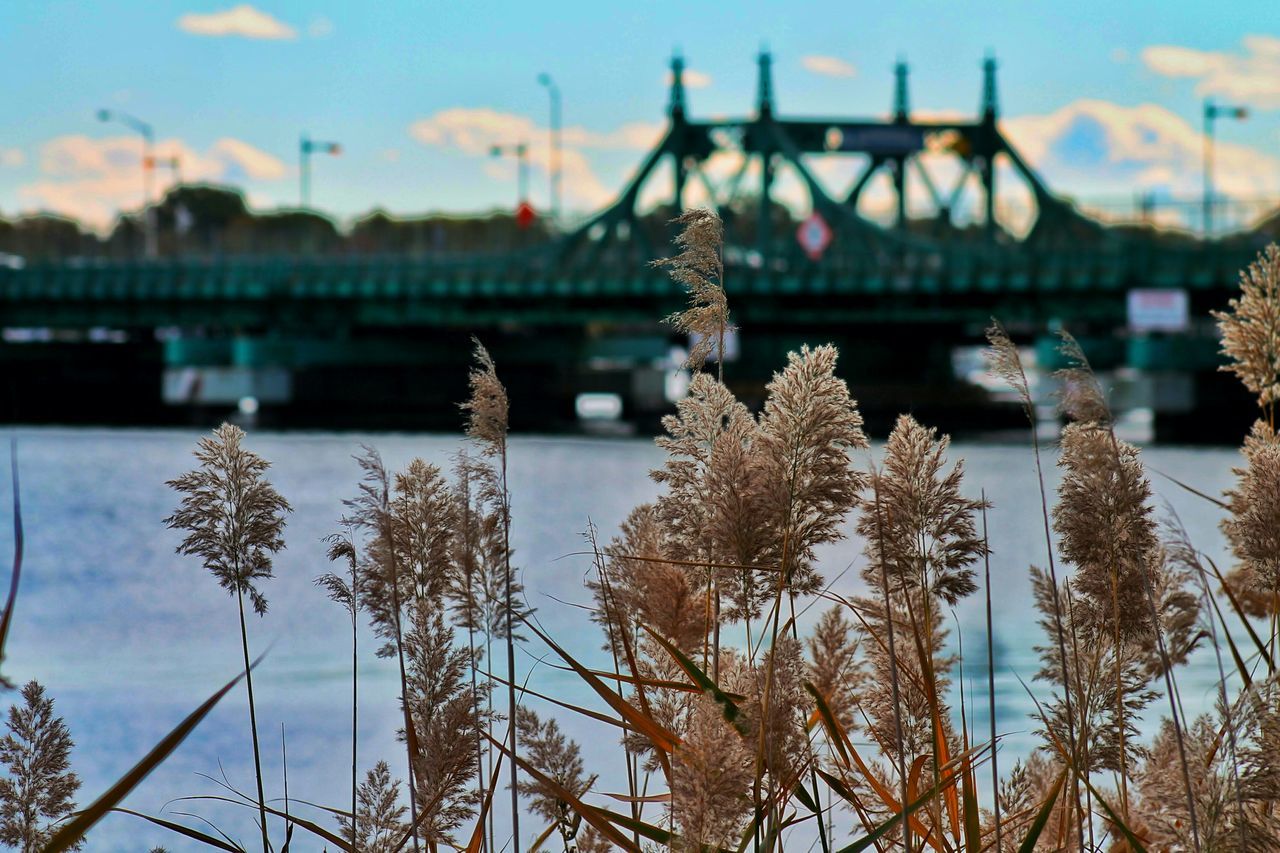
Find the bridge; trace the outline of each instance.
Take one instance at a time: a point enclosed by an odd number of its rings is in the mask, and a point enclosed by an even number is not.
[[[1100,370],[1119,369],[1130,399],[1155,408],[1162,424],[1186,426],[1196,406],[1240,403],[1214,374],[1218,356],[1206,312],[1223,305],[1261,241],[1248,233],[1214,241],[1102,224],[1051,191],[1000,130],[995,61],[984,61],[979,113],[971,120],[916,120],[910,111],[905,64],[897,68],[893,112],[888,120],[783,117],[776,111],[770,55],[760,54],[754,115],[704,121],[689,116],[682,59],[672,60],[667,129],[614,202],[573,230],[515,250],[488,253],[334,257],[179,257],[123,262],[68,260],[0,268],[0,321],[7,390],[0,393],[0,417],[12,420],[161,421],[208,416],[249,397],[284,424],[430,426],[454,424],[451,402],[462,398],[469,334],[479,334],[494,351],[513,390],[513,416],[533,428],[570,423],[578,394],[605,390],[622,399],[627,417],[650,422],[670,404],[664,378],[676,340],[657,321],[683,305],[684,293],[648,261],[670,252],[670,218],[692,201],[717,208],[725,222],[726,291],[740,332],[738,362],[727,372],[743,397],[754,400],[787,351],[803,341],[834,340],[845,350],[844,373],[869,411],[936,411],[941,422],[983,419],[984,393],[958,383],[950,366],[953,347],[980,342],[982,328],[994,314],[1051,362],[1050,329],[1062,324],[1076,332]],[[1153,290],[1169,293],[1189,319],[1174,332],[1130,332],[1130,292]],[[830,241],[805,250],[775,197],[781,175],[801,186]],[[820,178],[819,161],[858,154],[862,168],[849,188],[838,193]],[[1017,180],[1031,203],[1016,223],[1001,220],[996,181]],[[890,204],[872,212],[869,192],[877,180],[890,189]],[[924,198],[929,216],[909,216],[910,198]],[[949,187],[928,165],[949,162]],[[727,160],[736,166],[726,177],[711,167]]]

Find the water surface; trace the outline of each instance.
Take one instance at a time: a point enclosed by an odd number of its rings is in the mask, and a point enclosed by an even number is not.
[[[130,767],[147,749],[237,670],[241,655],[235,602],[194,559],[174,555],[180,537],[160,521],[174,509],[175,496],[163,483],[190,468],[195,431],[134,431],[18,429],[27,559],[5,668],[14,680],[38,679],[47,687],[75,737],[74,765],[84,782],[79,801],[86,804]],[[417,455],[446,467],[460,443],[453,435],[254,434],[247,445],[273,462],[272,481],[293,506],[274,580],[264,584],[271,610],[250,623],[251,649],[271,651],[254,676],[269,796],[282,796],[281,729],[286,737],[290,797],[338,806],[349,802],[350,633],[347,615],[312,584],[328,568],[323,537],[333,531],[360,473],[351,458],[363,441],[379,448],[389,467],[398,468]],[[576,605],[589,602],[582,532],[591,520],[608,539],[631,507],[657,495],[646,473],[663,459],[648,440],[514,437],[510,446],[515,548],[529,600],[547,630],[578,655],[596,655],[601,637]],[[1034,457],[1026,446],[966,445],[952,450],[967,461],[966,492],[990,498],[999,729],[1006,735],[1000,759],[1007,762],[1033,745],[1031,704],[1016,676],[1031,681],[1038,664],[1032,646],[1043,641],[1031,610],[1027,568],[1046,561]],[[222,777],[247,794],[254,789],[244,690],[231,693],[172,757],[136,790],[126,805],[148,813],[195,811],[251,847],[256,834],[250,811],[217,802],[173,802],[180,796],[225,793],[204,776]],[[374,642],[363,630],[360,772],[382,757],[400,769],[395,668],[372,657]],[[1152,448],[1143,454],[1148,466],[1215,495],[1228,485],[1237,454],[1229,449]],[[114,814],[91,834],[88,850],[204,849],[131,817]],[[1218,509],[1152,472],[1157,501],[1174,505],[1198,546],[1216,556],[1223,552]],[[588,766],[609,790],[621,790],[622,757],[609,728],[560,712],[555,715],[582,745]],[[965,685],[984,691],[986,678],[983,603],[976,599],[962,603],[955,615],[966,654]],[[518,659],[534,690],[590,701],[573,679],[540,663],[547,650],[529,643]],[[859,593],[860,543],[849,539],[822,553],[825,574],[841,594]],[[1200,653],[1179,677],[1189,714],[1211,706],[1216,672],[1212,655]],[[10,554],[13,539],[6,522],[0,535],[0,554]],[[988,724],[984,703],[971,720],[983,732]],[[815,607],[802,616],[802,628],[818,616]],[[11,507],[7,489],[0,499],[5,518]],[[1058,480],[1049,454],[1049,489]],[[319,849],[308,837],[297,849]],[[333,826],[321,812],[308,815]]]

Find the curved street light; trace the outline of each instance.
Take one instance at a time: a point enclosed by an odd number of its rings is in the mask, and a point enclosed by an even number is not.
[[[151,209],[151,200],[153,192],[155,161],[153,153],[154,143],[154,131],[150,124],[120,110],[100,109],[97,113],[98,120],[102,122],[116,122],[129,127],[139,133],[143,138],[144,147],[141,162],[143,177],[143,197],[142,214],[145,250],[146,257],[155,258],[157,251],[156,231]]]
[[[550,173],[551,218],[554,224],[559,225],[561,209],[561,185],[562,163],[561,136],[561,92],[549,73],[543,72],[538,77],[538,83],[549,91],[550,103],[550,124],[551,150]]]
[[[1204,106],[1204,186],[1203,215],[1204,235],[1207,239],[1212,233],[1212,227],[1214,196],[1213,181],[1214,121],[1218,118],[1230,118],[1242,121],[1248,117],[1247,107],[1216,104],[1212,99],[1207,99]]]

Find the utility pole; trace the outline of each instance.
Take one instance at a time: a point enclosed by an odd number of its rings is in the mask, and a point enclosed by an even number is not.
[[[527,203],[528,197],[528,146],[524,141],[513,145],[492,145],[490,155],[496,158],[508,155],[516,157],[518,165],[517,185],[518,193],[518,205],[523,205]]]
[[[339,143],[312,140],[304,131],[300,140],[300,206],[304,209],[309,209],[311,192],[311,170],[310,159],[312,154],[317,151],[335,156],[341,154],[341,147]]]

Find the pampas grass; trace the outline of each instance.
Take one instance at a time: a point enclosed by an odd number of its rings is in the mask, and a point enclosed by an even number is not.
[[[272,577],[272,555],[284,547],[283,530],[290,506],[265,478],[270,463],[242,446],[243,430],[225,423],[214,434],[201,440],[194,455],[201,466],[167,484],[183,496],[176,512],[164,521],[169,527],[188,531],[177,553],[199,557],[221,586],[237,598],[249,710],[261,835],[264,853],[269,849],[266,811],[255,705],[243,601],[247,593],[258,616],[267,612],[267,600],[255,584]]]
[[[412,845],[489,852],[559,846],[565,853],[795,849],[806,831],[824,852],[986,853],[1280,850],[1280,674],[1276,673],[1280,443],[1275,434],[1270,318],[1280,316],[1279,250],[1270,251],[1245,275],[1243,295],[1218,317],[1234,368],[1268,413],[1244,440],[1244,462],[1219,508],[1236,567],[1227,580],[1172,521],[1159,530],[1140,451],[1117,437],[1103,388],[1073,337],[1062,336],[1070,365],[1059,379],[1061,486],[1046,492],[1037,438],[1031,443],[1041,490],[1047,569],[1029,572],[1043,636],[1034,698],[1039,746],[1000,775],[994,687],[993,585],[989,558],[1003,517],[967,479],[948,437],[904,414],[894,425],[880,457],[867,463],[868,440],[832,346],[801,347],[772,378],[760,413],[753,413],[718,376],[699,372],[657,442],[666,459],[651,475],[661,491],[608,536],[587,519],[587,607],[610,663],[595,671],[550,637],[533,618],[512,564],[507,395],[490,354],[477,343],[465,412],[468,447],[447,470],[421,458],[394,472],[368,447],[358,458],[362,479],[328,555],[343,568],[317,580],[352,623],[352,800],[350,810],[329,808],[342,836],[305,819],[296,796],[279,811],[262,796],[241,799],[259,814],[265,851],[267,812],[336,849],[390,853]],[[183,501],[167,523],[188,533],[180,551],[199,557],[240,606],[242,646],[248,668],[243,599],[264,615],[271,558],[282,546],[286,503],[266,481],[267,463],[243,448],[241,431],[225,426],[197,447],[199,469],[173,482]],[[45,781],[1,782],[0,833],[14,830],[26,850],[46,827],[29,819],[31,790],[48,788],[54,822],[71,809],[70,741],[41,695],[23,696],[50,736],[14,735],[0,746],[12,777]],[[399,671],[406,791],[383,761],[357,779],[358,621],[362,612]],[[728,328],[718,219],[706,211],[681,216],[680,255],[662,262],[690,291],[691,305],[674,322],[697,337],[693,354],[705,361]],[[990,734],[975,731],[963,686],[963,637],[950,642],[947,613],[985,587]],[[516,696],[515,650],[522,631],[551,650],[602,703],[603,711],[543,692],[534,668],[524,701]],[[541,699],[617,738],[627,791],[608,791],[559,722],[527,706]],[[1175,674],[1199,644],[1209,642],[1222,669],[1216,708],[1190,721],[1183,713]],[[821,549],[853,532],[861,538],[863,595],[847,599],[827,589]],[[1010,383],[1034,426],[1032,387],[1010,336],[996,322],[988,331],[991,369]],[[511,838],[496,837],[493,802],[503,761],[510,760]],[[1163,692],[1169,708],[1155,738],[1144,742],[1139,724]],[[236,849],[195,829],[143,815],[146,820],[220,849]],[[496,737],[492,690],[506,685],[506,734]],[[821,601],[826,608],[807,637],[800,632],[803,611]],[[506,646],[506,677],[490,672],[495,638]],[[980,794],[975,779],[989,760],[994,800]],[[15,764],[11,757],[35,754],[22,740],[44,743],[41,761]],[[1249,619],[1273,620],[1265,638]],[[220,693],[184,724],[188,732]]]
[[[70,756],[74,743],[65,722],[54,714],[54,703],[39,683],[30,680],[21,690],[22,703],[10,707],[7,718],[7,733],[0,741],[0,761],[9,776],[0,780],[0,843],[19,849],[24,853],[37,853],[52,838],[57,825],[76,810],[75,796],[81,782],[71,769]]]

